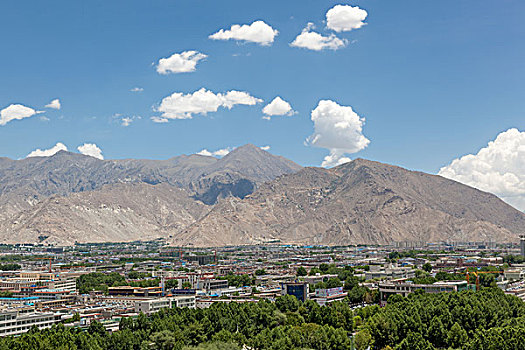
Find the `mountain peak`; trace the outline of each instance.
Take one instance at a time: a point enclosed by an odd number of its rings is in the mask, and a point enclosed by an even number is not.
[[[249,143],[247,144],[245,144],[236,148],[238,150],[261,150],[260,147],[257,146],[253,144]]]
[[[229,153],[225,156],[222,158],[224,158],[241,155],[270,155],[270,153],[263,150],[259,147],[256,146],[252,144],[246,144],[236,148]]]
[[[245,170],[250,169],[249,173],[253,171],[253,176],[258,177],[272,169],[280,169],[277,173],[290,173],[302,169],[302,167],[294,162],[284,157],[275,155],[263,150],[259,147],[252,144],[248,144],[238,147],[222,158],[217,163],[218,166],[231,168],[233,167],[237,170]],[[264,180],[273,179],[274,175],[268,177],[263,175]]]

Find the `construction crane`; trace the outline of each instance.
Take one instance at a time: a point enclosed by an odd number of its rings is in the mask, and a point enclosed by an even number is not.
[[[51,257],[46,257],[44,258],[36,258],[36,260],[48,260],[49,262],[49,273],[53,272],[52,271],[52,262],[53,258]]]
[[[470,274],[474,274],[472,275],[476,276],[476,291],[480,289],[480,285],[479,274],[502,274],[505,272],[503,271],[470,271],[466,270],[467,284],[471,283],[470,282]]]

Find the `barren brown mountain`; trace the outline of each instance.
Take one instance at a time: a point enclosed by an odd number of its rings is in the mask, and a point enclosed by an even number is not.
[[[495,196],[438,176],[409,171],[401,168],[361,159],[358,159],[332,169],[308,168],[293,174],[283,176],[262,186],[251,195],[242,200],[231,198],[220,203],[207,215],[174,237],[172,244],[203,246],[254,244],[278,240],[284,243],[321,244],[389,243],[395,241],[516,241],[518,232],[525,232],[525,214],[511,207]]]
[[[71,244],[77,242],[123,241],[169,237],[197,220],[211,209],[218,199],[232,196],[241,198],[253,192],[259,185],[280,175],[299,171],[302,167],[282,157],[275,156],[252,145],[246,145],[236,149],[221,159],[198,155],[184,155],[165,160],[102,160],[74,153],[60,152],[50,157],[39,157],[15,160],[0,157],[0,242],[21,243]]]
[[[102,160],[62,151],[53,156],[15,160],[0,158],[0,242],[18,243],[71,244],[75,242],[96,242],[142,240],[165,238],[173,245],[209,246],[262,243],[272,241],[305,244],[331,244],[382,243],[411,240],[420,241],[515,241],[518,233],[525,232],[525,215],[494,196],[441,177],[407,170],[397,167],[359,159],[332,169],[304,168],[284,158],[272,155],[251,144],[238,148],[221,159],[198,155],[180,156],[165,160]]]

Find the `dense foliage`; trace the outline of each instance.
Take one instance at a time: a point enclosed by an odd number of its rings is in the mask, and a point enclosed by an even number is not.
[[[77,288],[80,294],[83,294],[93,290],[107,292],[108,287],[123,286],[129,285],[135,287],[148,287],[159,286],[161,280],[157,279],[144,279],[136,281],[130,280],[126,280],[126,278],[118,273],[114,272],[108,274],[102,273],[91,273],[80,276],[77,280]]]
[[[497,288],[487,288],[477,292],[446,293],[434,294],[414,293],[405,298],[398,295],[391,296],[386,307],[382,309],[367,320],[356,338],[358,349],[366,349],[369,345],[374,349],[384,349],[389,346],[393,349],[466,349],[470,350],[523,349],[525,330],[525,303],[513,296],[507,295]]]
[[[314,285],[310,285],[310,290],[330,288],[343,286],[344,291],[348,293],[347,300],[352,303],[356,303],[378,301],[378,295],[376,291],[372,291],[365,287],[359,285],[360,279],[354,275],[354,268],[350,266],[346,266],[343,268],[336,267],[336,264],[322,264],[317,268],[312,268],[309,273],[310,276],[317,274],[324,275],[324,274],[333,275],[337,275],[337,277],[326,278],[322,281]]]
[[[351,336],[356,320],[368,319],[372,313],[377,312],[378,307],[362,309],[354,313],[346,303],[336,303],[329,307],[321,307],[313,301],[302,303],[290,296],[279,297],[275,303],[264,301],[257,303],[218,303],[207,309],[166,309],[149,317],[142,314],[136,319],[124,318],[120,324],[120,331],[113,333],[106,333],[103,326],[97,322],[93,322],[87,331],[61,325],[41,331],[33,330],[19,337],[0,338],[0,349],[20,350],[25,349],[72,349],[119,349],[182,349],[198,346],[198,349],[237,349],[238,345],[245,344],[255,349],[292,349],[296,348],[323,349],[349,349],[351,344]]]
[[[523,348],[525,337],[525,304],[516,297],[507,295],[495,288],[489,288],[476,292],[426,294],[417,292],[406,297],[392,296],[386,307],[371,306],[352,310],[347,304],[339,302],[323,307],[310,300],[303,303],[291,296],[279,297],[275,303],[264,301],[253,303],[215,303],[208,309],[166,309],[148,317],[142,314],[137,318],[125,318],[121,320],[120,331],[108,334],[100,323],[94,321],[86,331],[61,325],[41,331],[34,329],[22,336],[0,338],[0,350],[20,350],[25,349],[46,350],[50,349],[93,350],[111,349],[126,350],[164,349],[168,350],[199,349],[209,350],[240,349],[245,345],[253,349],[351,349],[354,344],[358,350],[369,348],[402,350],[415,349],[516,350]]]
[[[504,255],[503,258],[504,263],[513,264],[521,264],[525,262],[525,257],[524,257],[520,255]]]
[[[14,263],[9,263],[7,264],[0,264],[0,270],[3,271],[14,271],[19,270],[21,269],[21,265]]]
[[[432,284],[439,281],[457,281],[466,279],[466,274],[462,273],[450,273],[441,271],[436,273],[435,276],[432,276],[427,272],[423,270],[415,270],[415,278],[411,279],[413,283],[418,284]],[[490,286],[492,280],[482,286]],[[492,277],[492,274],[488,275]]]
[[[230,272],[225,276],[219,277],[219,279],[225,279],[228,281],[228,285],[231,286],[240,287],[254,285],[255,281],[253,277],[249,275],[245,274],[243,274],[237,275]]]

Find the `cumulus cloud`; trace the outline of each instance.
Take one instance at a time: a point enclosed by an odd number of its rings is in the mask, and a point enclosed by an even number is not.
[[[19,120],[31,117],[40,113],[44,113],[41,111],[37,111],[29,107],[19,104],[12,104],[5,108],[0,111],[0,126],[5,126],[9,122],[15,120]]]
[[[125,127],[129,126],[131,123],[138,119],[142,119],[141,118],[140,116],[128,116],[126,117],[121,117],[120,120],[120,124]]]
[[[363,135],[362,131],[365,120],[353,111],[352,107],[348,106],[342,106],[331,100],[321,100],[316,108],[311,113],[311,119],[314,123],[314,133],[307,139],[307,143],[313,146],[329,149],[331,154],[325,158],[322,165],[325,166],[333,166],[350,160],[343,156],[347,154],[355,153],[367,147],[370,141]]]
[[[26,156],[26,158],[35,157],[48,157],[53,155],[60,151],[67,151],[68,149],[63,143],[59,142],[54,146],[50,148],[42,150],[43,149],[37,149],[33,151]]]
[[[141,92],[145,90],[141,87],[135,87],[129,90],[132,92]]]
[[[207,156],[212,156],[221,158],[231,152],[231,148],[228,147],[228,148],[221,149],[214,151],[211,152],[206,149],[204,149],[198,152],[197,154]]]
[[[96,158],[103,160],[104,158],[102,154],[102,150],[95,144],[88,143],[84,143],[84,144],[76,148],[82,154]]]
[[[481,190],[493,193],[497,195],[508,203],[525,212],[525,132],[521,132],[517,129],[513,128],[499,134],[495,140],[489,142],[487,146],[479,150],[477,154],[471,154],[455,159],[448,165],[440,169],[439,175],[458,181]]]
[[[327,11],[326,15],[327,27],[337,32],[350,31],[354,29],[358,29],[365,25],[364,21],[368,15],[367,11],[363,10],[356,6],[354,7],[347,5],[337,5]]]
[[[59,110],[61,109],[61,104],[59,99],[53,99],[49,104],[45,105],[45,108],[47,108]]]
[[[250,24],[238,25],[239,24],[232,25],[229,30],[222,29],[208,37],[211,39],[216,40],[236,40],[252,42],[265,46],[271,45],[279,32],[261,20],[257,20]]]
[[[169,119],[161,117],[155,116],[154,116],[150,118],[154,123],[168,123],[169,121]]]
[[[289,46],[303,48],[316,51],[320,51],[326,49],[336,50],[345,47],[348,43],[346,39],[342,39],[338,38],[334,33],[329,36],[324,36],[316,32],[312,31],[314,27],[313,23],[309,23],[303,30],[295,39]]]
[[[292,108],[290,104],[278,96],[263,108],[263,112],[266,116],[262,117],[269,120],[271,116],[290,116],[296,113]]]
[[[265,151],[269,151],[271,147],[268,145],[264,146],[262,146],[259,148]]]
[[[352,160],[348,157],[344,156],[344,151],[342,151],[334,149],[335,150],[330,150],[330,154],[325,157],[322,162],[321,166],[324,167],[328,168],[340,165],[351,161]]]
[[[262,100],[252,96],[247,92],[232,90],[225,93],[217,93],[201,88],[200,90],[187,94],[177,92],[163,99],[160,104],[155,110],[163,114],[159,117],[154,117],[153,121],[158,122],[165,122],[169,119],[190,119],[197,114],[205,115],[209,112],[216,112],[220,106],[230,109],[237,105],[254,105],[263,101]]]
[[[204,54],[197,51],[185,51],[181,53],[176,53],[167,58],[161,58],[158,63],[157,68],[157,72],[161,74],[177,73],[192,72],[196,70],[196,66],[198,62],[204,59],[209,56]]]

